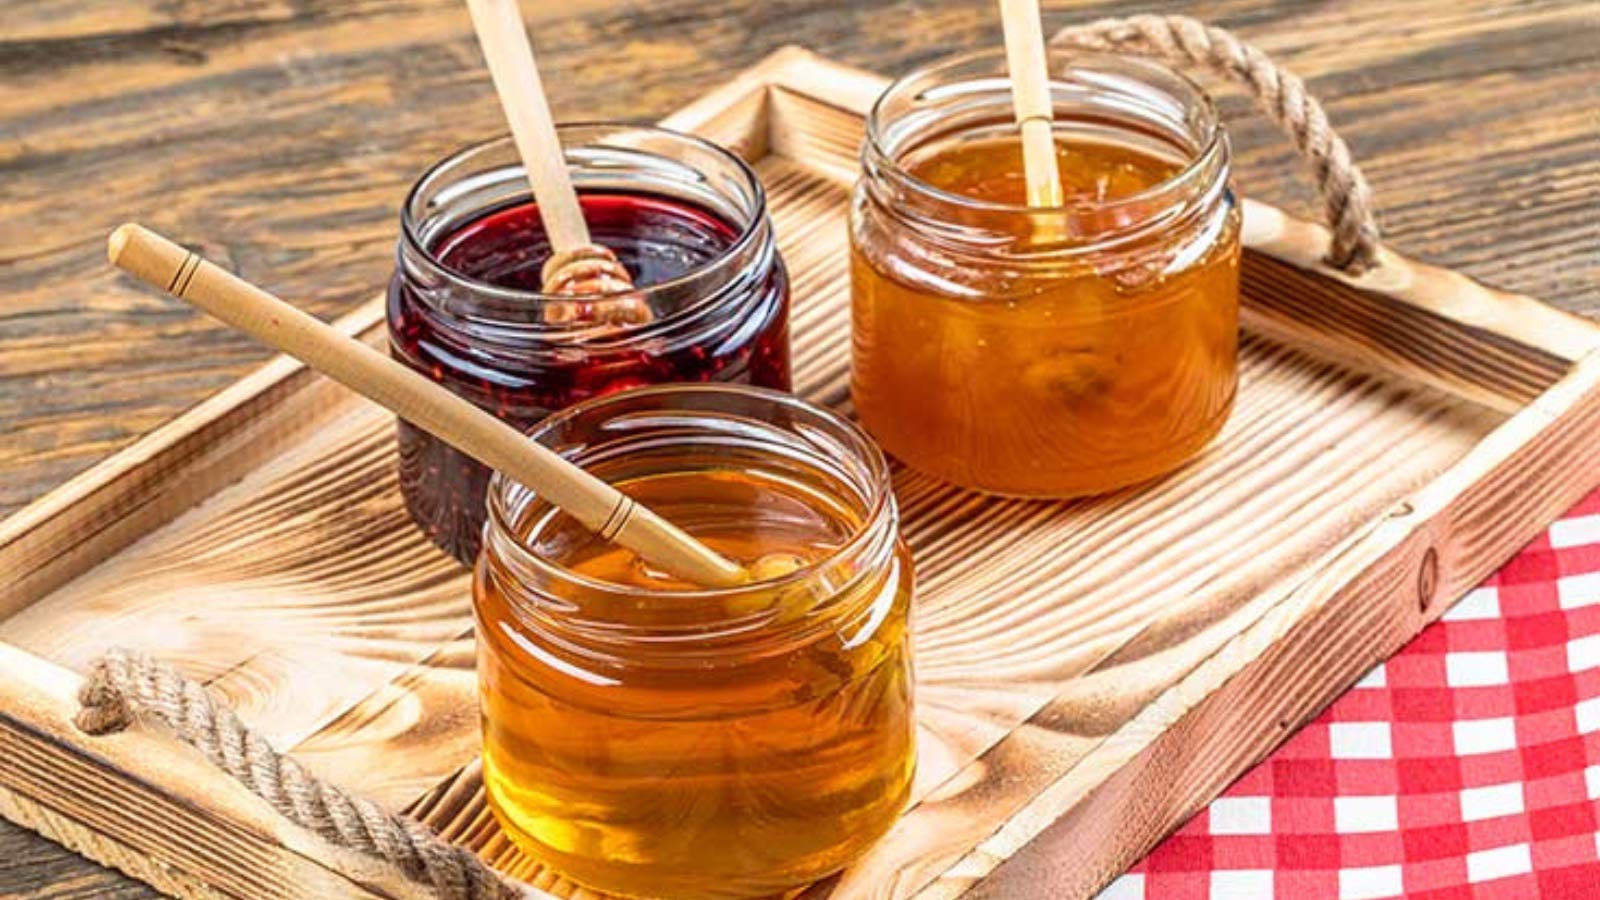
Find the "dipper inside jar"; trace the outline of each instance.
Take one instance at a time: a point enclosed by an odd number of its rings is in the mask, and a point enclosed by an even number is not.
[[[676,199],[632,193],[582,193],[578,197],[594,243],[609,249],[632,277],[636,288],[644,288],[671,281],[706,265],[728,250],[738,237],[740,230],[711,212]],[[476,280],[504,288],[534,293],[541,290],[542,268],[553,252],[535,203],[529,202],[495,211],[448,234],[432,250],[445,267]],[[544,323],[560,325],[635,325],[650,322],[670,312],[653,310],[642,293],[628,292],[605,296],[546,300],[540,311]]]
[[[948,237],[923,239],[888,214],[857,224],[852,247],[853,393],[858,413],[884,449],[914,467],[960,486],[1011,496],[1066,497],[1104,492],[1169,471],[1198,452],[1220,428],[1231,405],[1235,385],[1240,221],[1229,197],[1215,214],[1197,215],[1172,198],[1169,187],[1191,161],[1156,149],[1157,142],[1097,140],[1083,123],[1064,123],[1072,132],[1055,146],[1065,198],[1059,209],[1028,209],[1021,146],[1016,136],[980,130],[913,148],[897,161],[904,174],[941,199],[939,235],[968,235],[971,244],[951,249]]]
[[[580,191],[579,199],[594,242],[611,250],[632,276],[635,290],[613,295],[569,298],[539,294],[542,267],[552,251],[535,203],[525,201],[494,207],[446,225],[421,242],[427,265],[443,270],[421,282],[404,267],[389,289],[390,346],[396,358],[519,428],[528,428],[550,413],[586,399],[641,386],[673,382],[734,382],[787,390],[790,384],[787,321],[788,279],[775,254],[749,251],[751,225],[737,225],[717,212],[673,195],[613,190]],[[479,550],[489,470],[449,445],[401,421],[398,426],[401,490],[411,517],[433,542],[468,564]]]
[[[792,477],[751,467],[687,465],[676,471],[613,480],[621,488],[716,550],[748,565],[777,553],[803,568],[746,588],[706,592],[649,566],[627,549],[602,542],[564,514],[550,511],[517,540],[558,573],[534,593],[489,549],[477,583],[478,670],[482,683],[485,782],[491,806],[514,842],[581,884],[617,895],[694,900],[776,896],[849,864],[890,827],[907,798],[912,770],[911,687],[906,641],[909,582],[830,559],[863,528],[862,511]]]

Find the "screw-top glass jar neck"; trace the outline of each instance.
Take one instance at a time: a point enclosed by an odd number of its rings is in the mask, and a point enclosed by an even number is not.
[[[434,326],[456,333],[461,339],[540,351],[577,343],[593,349],[657,338],[670,340],[688,336],[731,318],[733,307],[753,296],[776,264],[776,251],[762,185],[747,164],[727,151],[697,137],[658,128],[600,123],[583,123],[557,126],[574,185],[580,193],[628,193],[675,200],[715,215],[739,233],[712,261],[669,281],[641,287],[629,295],[648,304],[654,314],[651,322],[625,326],[563,323],[546,314],[550,304],[571,300],[494,284],[446,267],[435,252],[440,241],[491,212],[531,201],[526,174],[510,137],[473,145],[439,162],[418,181],[402,208],[402,235],[398,251],[401,280],[431,314]]]
[[[1015,136],[1011,89],[1002,52],[964,54],[912,73],[891,85],[870,112],[862,155],[864,190],[880,208],[910,230],[954,253],[966,246],[985,254],[1068,257],[1142,243],[1165,232],[1185,228],[1214,209],[1227,191],[1230,155],[1226,134],[1207,95],[1189,79],[1155,61],[1076,50],[1052,49],[1047,54],[1057,142],[1113,144],[1178,165],[1172,177],[1139,193],[1107,199],[1069,197],[1062,208],[1041,208],[987,201],[951,193],[920,180],[908,171],[912,162],[961,142]],[[1059,236],[1041,243],[1040,234]]]
[[[743,386],[676,385],[634,390],[582,403],[545,420],[529,436],[612,483],[676,472],[721,470],[757,474],[769,481],[797,485],[828,502],[836,519],[849,523],[849,537],[825,556],[781,579],[735,588],[657,592],[649,626],[619,621],[616,612],[637,607],[641,588],[596,581],[550,561],[545,534],[559,512],[530,490],[496,473],[489,488],[489,518],[479,576],[502,580],[498,586],[527,626],[541,630],[581,657],[626,657],[633,665],[713,665],[718,659],[772,652],[803,642],[820,629],[840,630],[856,619],[867,620],[893,591],[882,591],[884,578],[911,577],[895,569],[898,517],[886,459],[860,429],[840,416],[780,392]],[[796,597],[809,598],[804,616],[792,617]],[[782,609],[768,603],[776,593],[788,598]]]

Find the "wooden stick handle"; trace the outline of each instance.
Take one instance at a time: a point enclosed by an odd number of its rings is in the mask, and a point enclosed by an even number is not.
[[[1028,205],[1052,208],[1064,203],[1053,133],[1053,105],[1049,90],[1049,76],[1038,0],[1000,0],[1000,4],[1008,66],[1012,85],[1014,115],[1021,133]]]
[[[542,221],[555,253],[568,253],[591,245],[591,238],[571,180],[525,26],[515,0],[468,0],[468,8],[505,116],[528,177]]]
[[[625,546],[646,560],[679,577],[710,588],[747,583],[747,572],[614,488],[438,384],[159,235],[135,224],[125,224],[110,235],[109,256],[112,264],[292,356],[538,493],[602,538]]]

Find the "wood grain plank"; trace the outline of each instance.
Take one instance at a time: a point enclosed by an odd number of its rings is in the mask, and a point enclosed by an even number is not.
[[[113,646],[136,646],[158,654],[215,688],[258,729],[281,746],[293,746],[464,630],[469,620],[466,572],[434,549],[411,525],[399,501],[393,461],[392,416],[347,395],[326,405],[327,422],[230,487],[141,540],[137,545],[0,623],[0,640],[78,670]]]
[[[109,556],[206,497],[276,451],[278,444],[291,442],[328,415],[335,386],[310,378],[309,369],[287,357],[277,356],[249,376],[233,384],[121,451],[114,460],[72,479],[47,498],[0,522],[0,569],[24,573],[0,586],[0,616],[8,615],[84,570],[86,565]],[[381,321],[381,306],[374,302],[340,319],[335,326],[348,334],[370,334]]]
[[[13,822],[32,821],[25,813],[16,815],[7,812],[0,823],[0,897],[40,900],[133,900],[154,895],[147,880],[137,881],[119,872],[96,864],[88,852],[80,855],[41,835],[53,831],[48,825],[29,830]]]

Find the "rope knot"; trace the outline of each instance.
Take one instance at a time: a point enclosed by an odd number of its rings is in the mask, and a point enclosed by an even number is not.
[[[130,654],[121,650],[112,650],[94,663],[89,675],[77,693],[81,708],[75,719],[77,726],[86,733],[97,736],[122,731],[132,724],[134,713],[120,684],[126,675]]]

